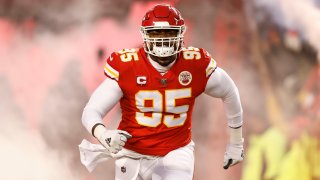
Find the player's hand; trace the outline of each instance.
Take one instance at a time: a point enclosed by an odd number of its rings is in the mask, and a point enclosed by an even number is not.
[[[129,138],[130,139],[132,136],[128,132],[120,130],[107,130],[104,126],[100,125],[96,127],[94,131],[94,135],[105,148],[110,152],[115,154],[119,152],[123,147]]]
[[[239,142],[241,143],[234,144],[230,143],[227,147],[224,157],[224,164],[223,168],[226,169],[227,169],[232,166],[237,164],[242,161],[244,157],[244,153],[243,142]]]

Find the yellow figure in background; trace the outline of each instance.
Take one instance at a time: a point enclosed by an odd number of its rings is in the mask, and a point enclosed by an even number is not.
[[[312,180],[311,169],[310,162],[308,162],[307,155],[308,150],[310,146],[310,136],[309,136],[305,133],[303,133],[300,137],[300,138],[293,141],[292,140],[291,146],[288,152],[286,153],[281,162],[281,167],[280,167],[278,176],[276,180]]]
[[[267,131],[260,135],[253,135],[249,140],[249,147],[247,151],[245,164],[242,179],[245,180],[272,179],[276,177],[278,173],[282,159],[285,153],[287,144],[286,136],[278,129],[273,127],[267,130]]]

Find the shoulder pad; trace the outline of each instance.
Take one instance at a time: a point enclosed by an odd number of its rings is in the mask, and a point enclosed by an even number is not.
[[[113,52],[109,57],[106,62],[106,64],[104,68],[105,74],[109,77],[118,81],[120,73],[119,73],[124,66],[124,63],[135,61],[139,60],[138,49],[133,48],[131,49],[123,49],[117,52]]]
[[[114,51],[107,59],[104,68],[105,75],[117,81],[119,80],[119,64],[118,66],[119,57]]]
[[[195,63],[202,67],[205,68],[206,73],[206,77],[208,77],[214,72],[217,67],[217,63],[216,62],[207,51],[202,48],[188,47],[187,48],[183,48],[182,53],[182,55],[183,59],[188,60],[193,60],[200,63]]]
[[[201,60],[210,59],[211,57],[209,53],[202,48],[190,47],[186,47],[188,48],[183,48],[182,51],[182,57],[186,60]]]
[[[205,50],[206,49],[200,48],[201,53],[202,52],[204,60],[205,60],[207,64],[206,69],[206,77],[208,77],[216,70],[217,66],[217,64],[213,57]]]

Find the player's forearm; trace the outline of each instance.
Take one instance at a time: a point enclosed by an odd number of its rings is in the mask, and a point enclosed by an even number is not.
[[[236,144],[241,143],[243,142],[242,134],[243,112],[241,105],[239,94],[237,89],[236,87],[226,95],[223,99],[225,110],[227,116],[229,129],[229,133],[230,143]]]
[[[239,93],[237,88],[234,83],[233,83],[232,87],[226,95],[226,96],[222,98],[224,103],[225,111],[227,116],[229,129],[229,133],[230,143],[235,144],[242,144],[243,142],[242,132],[243,114]]]
[[[242,134],[243,114],[239,93],[237,88],[233,82],[233,84],[228,93],[222,99],[223,101],[226,114],[228,120],[229,132],[230,143],[235,144],[242,144],[243,140]]]
[[[103,119],[106,114],[110,111],[123,95],[121,90],[116,81],[107,78],[93,93],[91,96],[89,101],[84,109],[82,116],[82,123],[85,128],[91,133],[93,132],[93,126],[94,128],[96,124],[103,124]]]
[[[87,131],[93,135],[93,127],[97,124],[103,124],[102,118],[103,120],[103,115],[101,115],[98,111],[93,108],[87,107],[85,107],[82,116],[82,122],[83,126],[87,129]]]
[[[228,126],[231,128],[235,128],[233,129],[239,128],[242,126],[243,120],[243,112],[241,104],[240,98],[237,87],[234,85],[235,86],[231,89],[229,91],[226,95],[226,96],[222,98],[224,105],[224,107],[228,121]]]

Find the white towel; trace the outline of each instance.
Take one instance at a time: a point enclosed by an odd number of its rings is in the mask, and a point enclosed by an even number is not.
[[[85,139],[83,139],[81,143],[80,145],[79,143],[80,159],[82,164],[86,167],[89,172],[91,172],[94,170],[98,163],[106,161],[111,158],[118,158],[126,156],[127,157],[135,159],[145,158],[148,159],[154,159],[158,156],[154,156],[144,155],[124,148],[116,154],[111,153],[107,151],[105,147],[100,144],[94,144]]]
[[[107,151],[105,147],[104,147],[100,144],[93,144],[88,141],[89,140],[83,139],[80,145],[79,144],[80,157],[81,163],[86,167],[89,172],[92,172],[98,163],[105,161],[112,157],[110,152]]]

